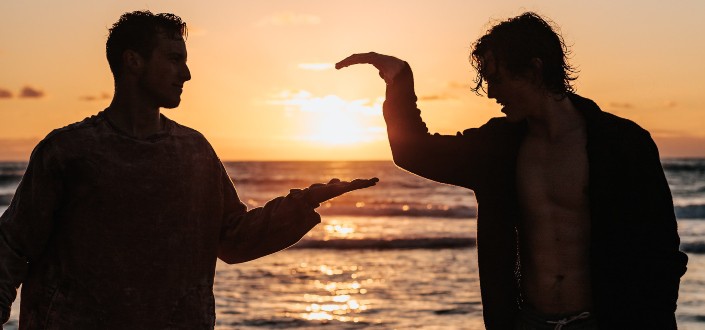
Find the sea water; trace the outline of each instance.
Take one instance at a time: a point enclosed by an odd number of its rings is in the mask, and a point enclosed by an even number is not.
[[[246,263],[231,265],[218,262],[214,290],[216,299],[217,329],[308,329],[483,329],[475,240],[477,205],[472,191],[427,180],[403,171],[389,162],[241,162],[225,163],[243,202],[252,208],[262,205],[274,197],[287,194],[290,188],[302,188],[316,182],[326,182],[332,178],[346,179],[377,177],[381,180],[377,186],[344,195],[320,206],[322,222],[290,249]],[[705,329],[705,159],[664,159],[662,163],[673,194],[682,243],[680,248],[689,255],[688,271],[681,281],[677,314],[680,329]],[[6,209],[26,167],[26,163],[0,163],[0,213]],[[13,306],[11,322],[4,329],[15,329],[19,310],[17,300]]]

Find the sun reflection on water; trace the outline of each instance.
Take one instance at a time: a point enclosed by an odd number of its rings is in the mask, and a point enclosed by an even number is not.
[[[362,287],[366,283],[370,283],[371,279],[363,281],[357,280],[362,269],[356,266],[336,267],[325,265],[319,265],[316,270],[325,276],[332,277],[331,280],[315,280],[311,282],[314,290],[318,293],[312,294],[304,294],[304,300],[306,304],[305,313],[302,313],[301,317],[307,320],[350,322],[358,323],[362,320],[361,313],[369,309],[369,304],[364,300],[364,296],[368,291]]]
[[[324,229],[324,240],[328,240],[332,238],[351,238],[356,231],[356,227],[353,224],[339,223],[335,221],[330,224],[325,225],[323,229]]]

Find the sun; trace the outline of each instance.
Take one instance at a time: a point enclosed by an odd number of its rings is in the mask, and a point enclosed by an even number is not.
[[[327,108],[332,110],[317,112],[314,116],[313,120],[310,125],[311,132],[304,135],[304,140],[319,143],[331,145],[341,145],[354,144],[370,140],[365,126],[360,122],[360,118],[353,113]]]
[[[303,130],[300,134],[299,138],[304,141],[318,144],[333,145],[351,145],[384,139],[384,128],[378,124],[382,119],[381,107],[383,99],[379,98],[373,101],[368,99],[352,100],[346,100],[336,95],[329,95],[321,97],[317,97],[306,91],[301,91],[296,93],[286,92],[280,95],[281,99],[274,102],[276,104],[284,105],[288,111],[301,120]]]

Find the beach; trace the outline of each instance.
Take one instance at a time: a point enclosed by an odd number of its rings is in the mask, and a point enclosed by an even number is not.
[[[335,177],[345,180],[357,178],[379,177],[381,182],[375,187],[351,193],[321,205],[322,222],[301,241],[287,250],[246,263],[230,265],[218,261],[214,286],[217,322],[216,329],[466,329],[483,329],[475,244],[477,205],[471,190],[432,182],[408,173],[385,161],[374,162],[227,162],[226,168],[233,179],[241,199],[250,207],[256,207],[277,196],[288,193],[289,189],[327,181]],[[666,159],[662,161],[673,195],[682,243],[681,248],[689,257],[688,271],[681,281],[677,318],[680,329],[705,329],[705,191],[705,159]],[[7,208],[25,167],[26,163],[0,163],[0,213]],[[13,307],[11,320],[4,329],[16,329],[19,298]]]

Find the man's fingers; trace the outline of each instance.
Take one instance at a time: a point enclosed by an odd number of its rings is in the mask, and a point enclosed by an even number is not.
[[[377,178],[374,178],[370,179],[356,179],[351,182],[349,186],[350,186],[351,190],[360,189],[370,187],[376,185],[376,183],[380,180]]]
[[[339,69],[352,65],[359,64],[375,64],[375,59],[379,58],[380,54],[372,52],[368,53],[360,53],[351,55],[336,64],[334,68]]]
[[[403,69],[405,62],[395,57],[387,55],[380,54],[373,52],[365,53],[354,54],[335,64],[336,69],[340,69],[351,65],[360,64],[370,64],[379,70],[379,75],[387,84],[391,84],[395,76]]]
[[[338,196],[354,190],[370,187],[375,185],[380,180],[377,178],[373,178],[369,179],[356,179],[351,182],[341,181],[338,179],[333,179],[327,184],[323,184],[319,183],[311,185],[309,188],[308,193],[312,201],[319,203],[321,203],[325,201]]]

